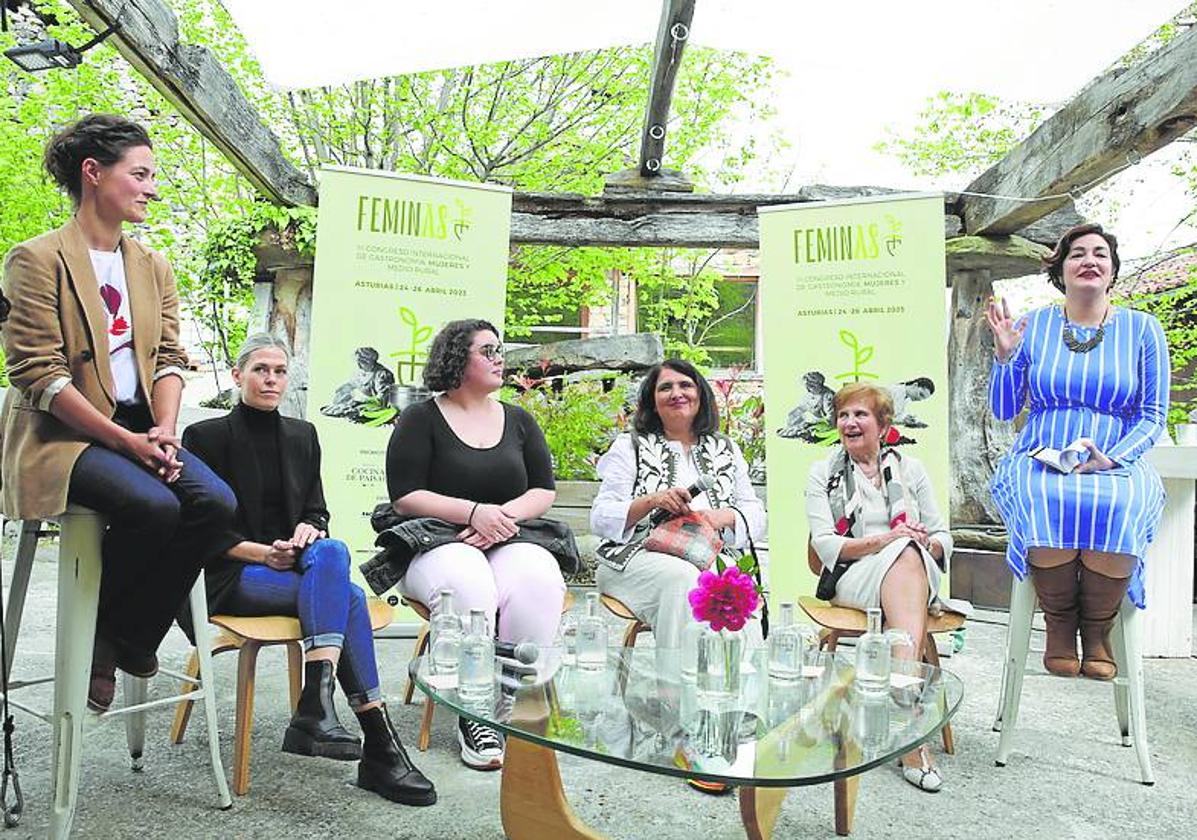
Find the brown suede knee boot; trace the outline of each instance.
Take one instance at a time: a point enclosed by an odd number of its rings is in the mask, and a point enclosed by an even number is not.
[[[1080,629],[1083,657],[1081,673],[1090,678],[1100,680],[1111,680],[1117,675],[1117,669],[1109,644],[1109,633],[1114,619],[1129,587],[1130,578],[1110,578],[1082,566],[1080,577]]]
[[[1048,672],[1059,676],[1076,677],[1081,670],[1081,664],[1077,656],[1076,645],[1079,616],[1079,599],[1078,562],[1074,560],[1058,566],[1043,568],[1035,566],[1030,567],[1032,579],[1044,616],[1046,628],[1046,646],[1043,663]]]

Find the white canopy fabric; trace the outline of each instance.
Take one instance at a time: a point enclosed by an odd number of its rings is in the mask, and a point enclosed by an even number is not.
[[[849,0],[819,4],[790,0],[697,0],[691,35],[691,43],[772,56],[797,76],[815,80],[819,87],[837,87],[859,108],[900,88],[926,95],[938,89],[973,90],[1026,101],[1049,102],[1065,99],[1188,3],[1183,0],[1007,0],[1001,3],[963,4],[956,0]],[[355,80],[654,41],[662,7],[659,0],[457,0],[430,3],[426,0],[224,0],[271,83],[285,89],[339,84]]]

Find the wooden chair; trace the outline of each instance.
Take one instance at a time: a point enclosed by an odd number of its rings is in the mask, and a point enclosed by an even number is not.
[[[606,609],[616,616],[630,622],[624,633],[622,644],[624,648],[634,647],[639,634],[646,632],[651,632],[651,627],[636,616],[631,609],[613,596],[601,594],[600,601]]]
[[[239,650],[236,696],[236,718],[234,748],[233,792],[240,797],[248,791],[250,782],[249,766],[257,654],[263,646],[284,645],[287,649],[290,709],[294,711],[302,689],[303,667],[302,632],[298,618],[283,616],[246,617],[214,614],[208,621],[222,630],[213,641],[211,651],[213,656],[231,650]],[[177,706],[171,733],[172,743],[181,743],[187,727],[193,703],[189,696],[191,686],[184,686]],[[372,629],[376,631],[390,624],[393,619],[393,607],[378,599],[367,599]],[[197,652],[193,649],[186,673],[194,676],[198,667]]]
[[[413,653],[412,661],[427,653],[430,640],[430,610],[427,605],[412,598],[404,597],[401,602],[410,608],[425,622],[417,638]],[[416,748],[421,751],[427,751],[430,744],[431,730],[435,704],[430,697],[425,697],[423,712]],[[414,694],[415,684],[409,668],[409,672],[404,695],[404,705],[410,705]],[[569,611],[574,603],[573,594],[567,590],[562,608],[562,614]]]
[[[810,618],[822,628],[820,635],[820,647],[834,653],[840,639],[858,637],[867,630],[867,618],[864,612],[854,608],[837,606],[813,597],[804,596],[799,598],[799,605]],[[952,612],[944,612],[938,615],[929,612],[926,636],[923,645],[923,662],[937,668],[941,666],[934,635],[953,631],[962,627],[965,621],[965,615]],[[950,722],[942,730],[943,750],[948,754],[954,754],[954,738]],[[808,565],[817,576],[825,568],[808,541]]]

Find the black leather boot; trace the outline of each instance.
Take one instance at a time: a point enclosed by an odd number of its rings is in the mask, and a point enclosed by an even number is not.
[[[305,662],[305,683],[295,712],[285,733],[282,750],[289,753],[348,761],[360,759],[362,752],[358,739],[343,727],[337,718],[333,699],[334,681],[334,666],[328,659]]]
[[[434,786],[411,762],[395,730],[384,705],[356,713],[364,734],[363,756],[358,769],[358,786],[378,794],[389,800],[406,805],[425,806],[434,804],[438,798]]]

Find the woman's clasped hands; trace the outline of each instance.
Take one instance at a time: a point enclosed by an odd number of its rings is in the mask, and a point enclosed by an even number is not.
[[[519,531],[518,523],[497,504],[477,504],[474,509],[465,528],[458,535],[458,539],[468,545],[484,550],[501,543],[515,536]]]

